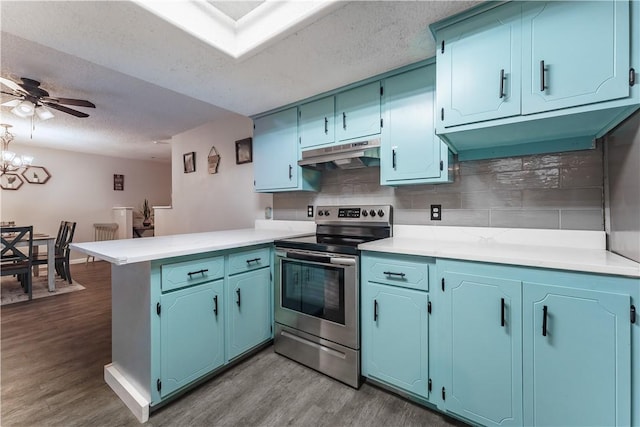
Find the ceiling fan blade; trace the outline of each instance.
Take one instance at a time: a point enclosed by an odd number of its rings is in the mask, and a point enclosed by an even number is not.
[[[24,93],[26,92],[20,85],[9,79],[4,78],[0,76],[0,82],[12,90],[16,92]]]
[[[74,116],[82,118],[89,117],[89,115],[85,113],[57,104],[48,102],[43,102],[44,105],[51,108],[70,114]]]
[[[67,105],[79,106],[93,108],[97,107],[93,103],[87,100],[74,99],[64,98],[50,98],[42,98],[42,100],[51,103]]]
[[[19,99],[15,99],[13,100],[12,100],[2,103],[1,106],[8,107],[15,107],[21,103],[23,101]]]

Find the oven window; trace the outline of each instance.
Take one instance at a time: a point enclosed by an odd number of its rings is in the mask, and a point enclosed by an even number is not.
[[[345,325],[344,282],[344,269],[339,267],[304,263],[297,261],[282,260],[282,285],[282,306],[286,308],[319,318]]]

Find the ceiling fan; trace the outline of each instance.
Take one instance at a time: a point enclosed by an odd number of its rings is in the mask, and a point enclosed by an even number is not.
[[[1,90],[0,93],[17,98],[1,104],[0,105],[14,108],[10,111],[20,117],[29,117],[35,114],[42,120],[52,119],[53,115],[47,108],[48,107],[80,118],[89,117],[89,114],[67,107],[66,105],[94,108],[96,107],[91,101],[77,99],[50,97],[48,92],[40,87],[40,82],[29,78],[22,77],[20,83],[14,81],[6,78],[0,77],[0,83],[11,90],[9,91]]]

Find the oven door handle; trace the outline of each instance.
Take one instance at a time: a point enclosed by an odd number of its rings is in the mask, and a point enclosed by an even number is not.
[[[325,264],[330,264],[346,266],[356,266],[356,260],[352,258],[338,257],[324,256],[305,254],[296,253],[292,252],[287,252],[281,255],[287,258],[315,262]]]
[[[291,252],[287,252],[284,254],[286,258],[302,260],[315,262],[327,264],[331,262],[331,257],[319,256],[315,255],[303,254]]]

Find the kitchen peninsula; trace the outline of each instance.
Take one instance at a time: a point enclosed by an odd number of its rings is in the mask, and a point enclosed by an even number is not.
[[[309,222],[256,221],[257,228],[73,244],[73,249],[112,263],[112,362],[104,367],[105,380],[142,423],[148,420],[150,409],[165,403],[195,384],[216,374],[260,348],[273,337],[272,244],[274,240],[312,233],[314,224]]]

